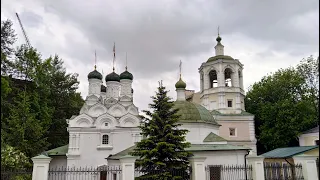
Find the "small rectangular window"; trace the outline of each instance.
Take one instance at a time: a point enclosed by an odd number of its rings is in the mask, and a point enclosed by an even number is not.
[[[232,136],[236,136],[236,129],[234,128],[229,128],[229,135]]]
[[[108,125],[108,123],[105,123],[106,128]]]
[[[103,145],[109,144],[109,136],[107,135],[103,135],[102,138],[102,144],[105,144]]]
[[[232,107],[232,100],[229,100],[227,101],[228,107]]]

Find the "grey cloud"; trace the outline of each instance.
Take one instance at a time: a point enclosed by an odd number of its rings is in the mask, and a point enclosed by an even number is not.
[[[23,23],[23,25],[27,27],[35,28],[39,27],[42,23],[43,25],[43,21],[42,17],[37,14],[36,14],[32,12],[27,11],[23,11],[23,12],[19,14],[19,17]]]
[[[172,71],[174,66],[178,61],[178,57],[185,57],[208,51],[215,43],[211,41],[201,43],[201,39],[209,39],[216,34],[216,27],[220,25],[223,36],[236,32],[241,33],[249,38],[273,42],[274,49],[287,51],[294,46],[312,44],[304,47],[314,50],[311,45],[316,45],[315,36],[319,36],[317,32],[309,32],[310,36],[304,36],[305,32],[293,27],[296,18],[309,12],[318,11],[318,7],[319,1],[313,0],[303,2],[298,0],[266,1],[245,0],[245,1],[203,1],[176,1],[179,3],[172,3],[168,1],[161,2],[139,1],[121,1],[122,3],[111,1],[96,1],[95,4],[89,3],[78,3],[75,1],[45,1],[44,5],[48,11],[59,15],[63,21],[73,24],[81,29],[86,36],[94,43],[105,48],[106,57],[110,57],[113,41],[116,41],[119,52],[123,54],[125,50],[130,54],[132,70],[139,70],[143,67],[143,72],[137,74],[138,77],[145,73],[149,73],[150,76],[167,71]],[[298,48],[294,53],[300,53],[305,52],[305,48]],[[76,46],[73,48],[80,48]]]
[[[89,71],[87,67],[92,65],[94,50],[97,50],[98,64],[108,64],[108,68],[104,70],[104,75],[111,71],[112,53],[113,42],[116,41],[117,60],[117,72],[123,72],[125,61],[125,52],[129,53],[128,58],[129,69],[134,75],[135,100],[140,109],[145,109],[156,88],[158,80],[164,79],[171,91],[175,88],[172,80],[178,78],[178,65],[180,58],[183,62],[183,77],[187,84],[188,89],[199,89],[199,80],[198,67],[213,54],[218,25],[220,26],[223,43],[226,47],[227,54],[240,59],[245,65],[245,84],[259,80],[261,76],[279,66],[291,65],[294,56],[296,62],[301,57],[318,51],[318,42],[319,16],[319,1],[315,0],[302,1],[298,0],[277,0],[259,1],[255,0],[227,1],[221,0],[213,1],[207,0],[179,1],[166,0],[160,1],[140,0],[134,1],[130,0],[112,1],[97,0],[91,1],[70,0],[66,1],[58,0],[54,1],[48,0],[31,0],[40,4],[46,13],[60,17],[59,28],[67,30],[65,25],[72,26],[79,31],[82,37],[70,30],[63,38],[67,40],[67,47],[58,47],[59,45],[42,40],[38,40],[44,48],[54,48],[57,53],[64,56],[68,64],[77,64],[81,69],[71,69],[81,73],[81,83],[85,84],[83,89],[87,88],[85,71]],[[241,36],[243,42],[236,42],[232,37]],[[277,64],[281,58],[275,52],[284,54],[281,64]],[[242,52],[236,49],[240,49],[249,55],[239,57]],[[249,44],[253,44],[252,49],[244,48]],[[83,42],[75,38],[85,38],[87,42]],[[48,24],[53,22],[47,21],[41,23]],[[37,9],[32,12],[37,14]],[[58,32],[56,36],[62,36]],[[266,68],[272,64],[272,68]],[[16,0],[16,4],[21,2]],[[36,32],[36,27],[32,30]],[[46,42],[51,44],[46,46]]]

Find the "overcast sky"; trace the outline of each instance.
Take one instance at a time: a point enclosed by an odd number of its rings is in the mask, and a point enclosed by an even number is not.
[[[265,1],[259,0],[163,0],[159,1],[149,0],[1,0],[1,19],[12,19],[20,43],[25,43],[14,12],[18,12],[33,47],[37,48],[45,58],[56,53],[63,59],[68,72],[79,74],[80,85],[79,90],[84,98],[87,94],[88,90],[87,74],[94,69],[94,51],[97,50],[97,69],[105,76],[112,71],[112,50],[113,42],[116,42],[116,73],[124,72],[125,62],[125,54],[128,54],[128,69],[133,75],[134,102],[140,110],[147,109],[150,102],[150,96],[154,94],[159,80],[163,80],[163,84],[170,90],[169,95],[176,99],[174,84],[178,80],[179,68],[179,60],[182,60],[183,79],[187,84],[187,89],[193,89],[199,91],[200,86],[198,69],[209,57],[214,56],[214,46],[216,45],[217,27],[220,26],[220,33],[226,54],[238,59],[244,64],[244,82],[245,88],[258,81],[265,75],[278,69],[296,65],[301,59],[310,55],[318,56],[319,42],[319,0],[269,0]]]

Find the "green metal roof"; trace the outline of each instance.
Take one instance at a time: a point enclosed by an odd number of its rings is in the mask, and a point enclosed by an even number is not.
[[[242,110],[241,113],[237,114],[223,114],[216,110],[212,110],[210,113],[213,115],[226,116],[254,116],[254,115],[248,112]]]
[[[229,60],[233,60],[235,59],[230,56],[224,55],[218,55],[216,56],[211,57],[207,60],[207,64],[209,62],[215,61],[220,59]]]
[[[204,142],[226,142],[227,140],[219,136],[214,133],[211,132],[203,141]]]
[[[45,152],[50,156],[62,156],[67,154],[68,150],[68,145],[64,145],[66,146],[57,147],[59,148],[52,149],[48,151]]]
[[[219,151],[238,150],[249,150],[251,149],[243,146],[238,146],[226,144],[217,144],[219,145],[213,144],[190,144],[192,145],[188,148],[186,148],[186,151],[194,152],[203,151]],[[116,160],[122,157],[127,155],[134,150],[135,146],[135,145],[113,155],[111,155],[106,159],[111,159]]]
[[[298,155],[311,150],[318,148],[318,146],[300,146],[298,147],[294,147],[278,148],[268,152],[261,155],[262,156],[266,158],[289,158],[293,156]]]
[[[218,151],[235,150],[250,150],[250,148],[242,146],[239,146],[227,144],[192,144],[191,147],[185,149],[188,151]]]
[[[179,108],[178,114],[182,116],[180,116],[180,121],[183,122],[201,122],[208,123],[216,125],[219,125],[215,120],[209,111],[204,107],[198,104],[192,102],[184,101],[175,101],[174,104],[174,108]]]

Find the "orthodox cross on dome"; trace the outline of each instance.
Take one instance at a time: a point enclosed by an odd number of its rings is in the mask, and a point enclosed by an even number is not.
[[[181,79],[182,69],[181,71],[182,67],[182,61],[180,59],[179,67],[180,77]]]
[[[115,57],[116,59],[115,50],[115,43],[114,41],[113,52],[113,73],[115,70]]]
[[[127,51],[126,53],[126,65],[125,68],[127,72]]]
[[[220,36],[220,29],[218,25],[218,38],[217,36],[216,40],[219,44],[222,39]]]
[[[95,61],[94,70],[96,70],[97,58],[96,53],[96,49],[95,52]]]

